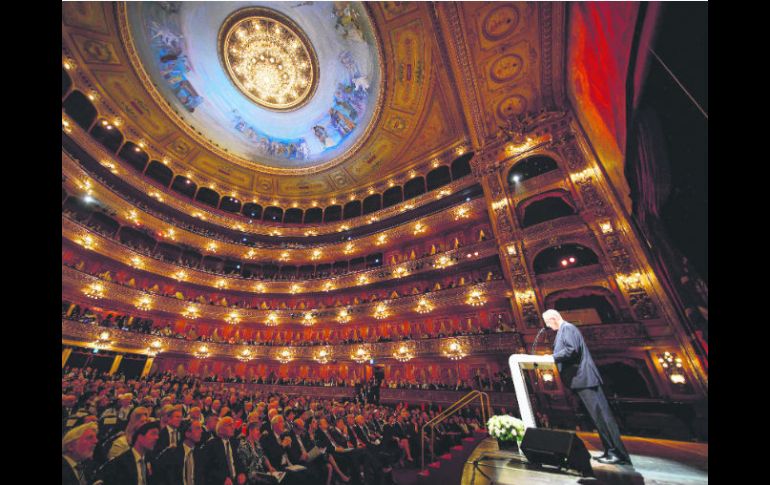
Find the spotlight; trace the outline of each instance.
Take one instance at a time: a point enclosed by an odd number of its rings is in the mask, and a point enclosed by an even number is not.
[[[561,262],[562,266],[567,266],[568,262],[567,260],[562,260]]]
[[[575,259],[574,257],[570,257],[569,260],[570,263],[575,263]]]

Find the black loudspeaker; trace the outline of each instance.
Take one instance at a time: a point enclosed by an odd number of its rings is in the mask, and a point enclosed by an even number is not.
[[[521,449],[529,462],[538,465],[545,464],[567,469],[578,470],[584,477],[593,475],[590,459],[590,455],[581,439],[574,432],[537,428],[527,428],[521,444]]]

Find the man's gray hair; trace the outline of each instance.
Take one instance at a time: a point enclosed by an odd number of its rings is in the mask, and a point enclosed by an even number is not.
[[[542,315],[543,319],[549,318],[550,317],[554,317],[558,319],[556,320],[563,320],[563,319],[559,312],[553,309],[547,309]]]

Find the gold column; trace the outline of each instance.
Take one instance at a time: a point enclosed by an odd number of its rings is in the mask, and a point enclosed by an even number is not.
[[[72,352],[72,348],[67,348],[63,350],[62,355],[62,369],[64,368]]]
[[[146,377],[149,373],[152,367],[154,361],[154,357],[148,357],[148,358],[144,367],[142,373],[140,377]]]
[[[123,356],[119,354],[120,355],[116,355],[111,367],[109,371],[109,375],[113,375],[117,370],[122,360]]]

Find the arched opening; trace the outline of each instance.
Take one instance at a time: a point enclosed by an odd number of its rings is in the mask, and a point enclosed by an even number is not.
[[[422,177],[417,177],[410,180],[404,184],[404,188],[403,192],[404,196],[404,200],[407,200],[413,198],[426,192],[425,185],[425,179]]]
[[[303,211],[298,208],[288,208],[285,213],[283,223],[291,223],[298,224],[302,223],[303,215]]]
[[[224,261],[220,258],[212,256],[204,256],[201,263],[201,266],[204,270],[220,274],[223,272],[224,266]]]
[[[254,263],[246,263],[243,268],[242,275],[246,278],[251,278],[260,276],[262,273],[262,269],[261,265]]]
[[[323,222],[323,209],[316,207],[305,210],[304,217],[304,224],[315,224]]]
[[[157,244],[157,251],[160,255],[161,259],[167,262],[173,263],[177,263],[181,258],[182,253],[182,249],[174,245],[162,242]]]
[[[120,227],[120,224],[112,218],[101,212],[94,212],[94,213],[90,220],[89,225],[93,227],[98,232],[103,235],[110,237],[114,236],[117,231]]]
[[[383,208],[389,207],[398,204],[404,200],[403,195],[402,188],[399,186],[395,186],[390,188],[383,193],[383,203],[382,201]]]
[[[279,271],[279,267],[274,264],[269,263],[262,266],[262,274],[265,279],[274,279],[276,275],[277,275]]]
[[[463,155],[454,160],[451,164],[451,168],[452,180],[456,180],[472,173],[470,162],[475,153],[471,152]]]
[[[597,366],[603,381],[603,387],[607,397],[648,398],[652,397],[652,393],[645,378],[641,374],[638,368],[622,362],[616,362]]]
[[[315,267],[312,265],[304,265],[299,267],[298,274],[300,279],[311,279],[315,272]]]
[[[202,254],[194,250],[185,248],[182,254],[182,263],[187,266],[191,267],[196,268],[200,267],[203,258]]]
[[[63,67],[62,69],[62,97],[64,97],[72,86],[72,82],[70,77],[69,75]]]
[[[173,177],[173,173],[168,167],[161,163],[157,161],[151,161],[145,172],[145,175],[154,180],[164,187],[168,187]]]
[[[342,207],[339,205],[333,205],[326,208],[324,212],[324,222],[330,222],[337,221],[341,220],[342,216]]]
[[[234,198],[229,196],[223,196],[220,202],[219,208],[224,211],[236,214],[240,212],[241,206],[241,202]]]
[[[149,157],[139,146],[130,141],[125,143],[118,154],[119,158],[127,163],[139,172],[143,172],[147,164]]]
[[[121,132],[106,120],[100,120],[90,131],[92,137],[106,148],[109,152],[114,153],[119,149],[123,142],[124,137]],[[144,166],[142,166],[139,170],[140,171],[144,170]]]
[[[351,260],[349,264],[349,271],[356,271],[361,270],[366,268],[366,259],[363,257],[359,257]]]
[[[66,114],[74,121],[85,130],[87,130],[96,118],[98,113],[96,109],[86,96],[79,91],[75,90],[68,96],[63,103],[63,108]]]
[[[360,216],[361,214],[361,202],[357,200],[348,202],[344,207],[343,216],[344,219],[348,219]]]
[[[211,189],[206,187],[200,187],[195,197],[195,200],[209,206],[213,208],[217,208],[220,197],[218,193]]]
[[[383,260],[382,253],[369,254],[371,255],[366,256],[366,267],[369,268],[379,267],[383,265]]]
[[[192,199],[194,197],[197,190],[197,185],[189,179],[180,175],[175,177],[173,182],[170,188],[175,191]]]
[[[365,198],[363,202],[363,215],[375,212],[382,208],[381,195],[379,194],[374,194]]]
[[[288,265],[280,267],[280,275],[282,279],[292,279],[296,278],[297,272],[297,267],[292,265]]]
[[[349,262],[347,261],[338,261],[333,264],[332,269],[333,273],[336,275],[344,274],[348,272],[349,270]]]
[[[427,190],[430,191],[445,185],[451,182],[451,175],[449,167],[445,166],[441,166],[429,172],[426,176]]]
[[[94,208],[81,198],[75,196],[71,196],[62,204],[62,212],[67,213],[77,221],[84,223],[90,218]]]
[[[263,210],[261,205],[254,203],[247,203],[243,205],[242,214],[252,219],[259,220],[262,218],[262,212]]]
[[[283,211],[280,207],[270,206],[264,209],[264,213],[263,220],[271,222],[282,222],[283,218]]]
[[[325,264],[320,264],[316,267],[315,272],[315,278],[325,278],[330,276],[332,268],[332,265],[328,263],[323,263]]]
[[[615,323],[620,321],[620,313],[615,296],[605,288],[597,287],[587,287],[558,291],[548,295],[545,300],[545,308],[553,308],[562,313],[564,319],[576,324],[586,324]]]
[[[119,235],[119,239],[121,243],[129,247],[143,251],[150,251],[155,247],[156,243],[155,239],[143,232],[127,226],[122,228]]]
[[[529,179],[558,169],[557,163],[550,157],[543,155],[536,155],[517,162],[509,171],[507,178],[509,184],[514,190],[517,184]]]
[[[533,269],[536,274],[543,274],[585,266],[598,264],[598,257],[592,250],[579,244],[566,244],[548,248],[540,252],[535,258],[533,262]]]
[[[547,221],[576,214],[576,212],[572,204],[568,203],[569,197],[564,191],[558,191],[540,195],[531,199],[521,202],[517,208],[518,213],[521,221],[522,228],[529,227]]]
[[[223,266],[224,273],[228,275],[239,275],[241,271],[241,261],[228,259],[224,261]]]

